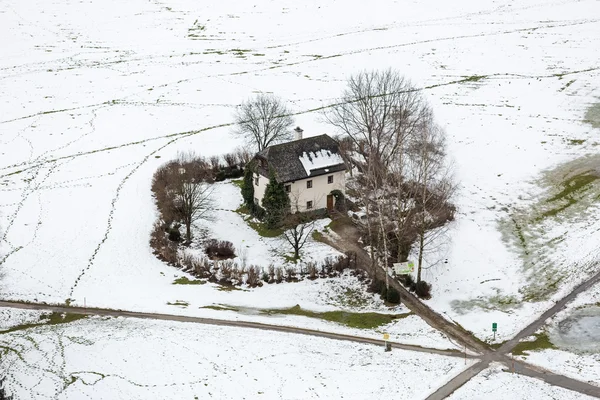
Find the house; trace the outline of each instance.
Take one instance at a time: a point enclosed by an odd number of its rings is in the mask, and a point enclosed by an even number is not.
[[[333,209],[335,200],[331,192],[334,190],[338,190],[345,194],[345,178],[346,166],[341,156],[337,142],[325,134],[318,136],[306,138],[302,138],[303,130],[298,127],[294,130],[296,140],[271,146],[256,154],[254,158],[258,167],[254,178],[254,189],[255,203],[260,205],[269,181],[269,172],[273,170],[278,181],[284,184],[285,189],[289,196],[292,212],[300,211],[301,212],[320,209]]]

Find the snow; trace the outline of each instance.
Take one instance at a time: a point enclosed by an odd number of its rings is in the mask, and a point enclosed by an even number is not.
[[[226,240],[232,242],[238,251],[234,261],[241,263],[240,257],[244,251],[247,258],[247,265],[255,265],[266,270],[270,264],[286,268],[291,267],[298,269],[310,262],[320,262],[328,257],[335,258],[343,254],[325,244],[315,241],[310,234],[300,253],[301,261],[296,265],[284,257],[293,255],[293,249],[283,237],[276,237],[272,238],[259,236],[244,220],[246,216],[238,214],[236,210],[242,206],[243,202],[239,187],[229,182],[219,182],[214,185],[212,197],[219,200],[210,220],[201,221],[198,225],[198,229],[206,231],[205,236],[221,240]],[[314,230],[321,230],[332,221],[328,218],[316,221]],[[195,253],[200,255],[204,252],[201,247]]]
[[[600,386],[600,353],[598,349],[599,342],[598,338],[600,315],[600,284],[596,284],[589,290],[580,294],[544,326],[537,332],[547,334],[551,343],[557,348],[532,351],[520,357],[528,362],[575,379],[581,380]]]
[[[276,399],[287,398],[364,398],[376,396],[414,398],[434,389],[465,368],[464,359],[396,350],[386,353],[382,347],[289,334],[241,328],[206,326],[196,324],[119,318],[115,319],[95,317],[63,325],[38,327],[28,331],[0,335],[0,344],[18,352],[8,352],[6,357],[11,366],[7,381],[8,388],[17,398],[46,399],[49,393],[55,393],[56,399],[69,399],[202,398],[231,399],[254,398]]]
[[[299,158],[299,159],[306,172],[309,177],[312,171],[318,169],[336,166],[336,165],[343,164],[344,162],[340,155],[336,153],[331,153],[330,151],[321,149],[320,151],[304,152]]]
[[[23,310],[8,308],[0,308],[0,332],[8,329],[15,326],[19,325],[40,323],[40,317],[48,313],[34,310]]]
[[[592,397],[559,387],[550,385],[540,380],[504,371],[504,367],[501,364],[493,363],[489,368],[483,371],[447,398],[450,400],[459,400],[480,399],[484,398],[495,399],[527,400],[532,399],[540,400],[553,399],[569,400],[584,399],[592,399]]]
[[[271,2],[243,3],[226,0],[215,3],[174,0],[158,2],[4,0],[0,6],[0,48],[0,238],[1,298],[64,303],[70,297],[74,304],[137,310],[207,315],[202,306],[221,303],[258,308],[300,305],[309,309],[336,308],[313,296],[328,290],[324,280],[268,287],[244,292],[220,292],[212,284],[191,287],[171,284],[181,273],[155,259],[147,243],[157,214],[149,187],[154,170],[183,150],[194,150],[206,157],[229,152],[244,143],[231,134],[234,108],[256,92],[272,92],[288,100],[296,115],[296,123],[309,132],[335,133],[317,111],[336,102],[349,75],[364,69],[396,67],[422,89],[446,132],[461,189],[456,200],[459,212],[451,228],[446,265],[429,262],[423,277],[434,285],[429,305],[482,338],[491,340],[491,322],[498,322],[497,341],[509,338],[597,269],[599,220],[597,203],[523,226],[530,257],[519,246],[513,219],[521,223],[561,188],[548,185],[548,171],[599,151],[600,131],[583,120],[589,107],[598,102],[598,21],[592,18],[600,9],[598,2],[591,0],[547,4],[533,1],[421,2],[413,4],[376,0],[366,9],[363,2]],[[252,240],[250,256],[264,264],[277,260],[284,248],[268,240],[250,239],[251,231],[234,213],[233,188],[222,187],[216,221],[208,225],[213,235],[235,243]],[[524,293],[538,282],[551,289],[544,276],[562,278],[553,291],[528,299]],[[322,257],[326,249],[309,243],[304,255]],[[186,310],[165,304],[178,299],[190,302]]]

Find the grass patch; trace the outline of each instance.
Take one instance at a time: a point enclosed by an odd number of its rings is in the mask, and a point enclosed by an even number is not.
[[[568,139],[568,144],[571,145],[582,145],[587,140],[583,139]]]
[[[222,291],[228,292],[235,291],[246,291],[246,290],[239,288],[233,285],[228,284],[224,284],[218,283],[219,286],[217,290]]]
[[[478,75],[474,75],[470,76],[464,77],[463,82],[478,82],[486,78],[486,76]]]
[[[593,128],[600,128],[600,103],[596,103],[589,107],[586,113],[584,118],[584,122],[591,124]]]
[[[231,181],[233,184],[237,186],[241,189],[243,186],[243,179],[236,179]]]
[[[574,196],[590,188],[589,185],[600,178],[595,172],[590,170],[573,176],[561,183],[562,190],[557,194],[545,201],[546,203],[563,202],[563,204],[542,213],[538,220],[547,217],[555,216],[566,209],[577,203],[578,199]]]
[[[189,280],[187,277],[183,276],[174,280],[173,284],[178,285],[202,285],[206,283],[207,282],[203,280],[199,280],[193,279],[195,280]]]
[[[181,306],[185,307],[189,306],[189,303],[185,301],[179,300],[174,301],[176,302],[167,302],[167,305]]]
[[[239,311],[239,309],[234,307],[225,306],[215,305],[211,305],[209,306],[205,306],[199,307],[205,309],[209,309],[221,311]]]
[[[343,311],[315,312],[302,309],[299,305],[286,309],[281,309],[263,310],[262,313],[269,315],[279,314],[290,315],[296,315],[320,319],[345,325],[349,327],[363,329],[373,329],[390,323],[396,320],[405,318],[412,314],[412,312],[400,314],[382,314],[370,312],[368,313],[355,313]]]
[[[86,315],[69,313],[62,313],[54,312],[48,315],[42,315],[40,318],[41,320],[45,320],[47,324],[51,325],[55,325],[73,322],[87,317]]]
[[[335,232],[344,226],[350,225],[354,225],[350,217],[343,217],[341,218],[337,218],[335,219],[330,223],[326,226],[326,229],[329,229]]]
[[[235,212],[241,215],[250,215],[250,209],[246,206],[248,205],[243,204],[235,210]]]
[[[251,221],[247,221],[247,224],[257,232],[260,236],[265,237],[271,237],[269,238],[281,236],[283,233],[283,229],[279,228],[277,228],[271,229],[266,227],[263,223],[259,222]]]
[[[312,236],[313,240],[320,242],[325,242],[324,235],[320,232],[315,230],[315,231],[312,232]]]
[[[23,324],[17,325],[10,328],[1,332],[0,333],[1,334],[24,330],[34,328],[39,326],[54,325],[64,324],[76,321],[82,319],[87,318],[87,316],[82,314],[64,313],[54,312],[50,314],[44,314],[39,317],[40,322]]]
[[[289,255],[287,254],[283,254],[282,256],[285,260],[286,262],[295,263],[300,259],[300,257],[296,258],[293,254]]]
[[[465,300],[455,300],[451,301],[452,309],[459,314],[463,315],[473,310],[478,309],[489,311],[496,310],[507,311],[513,309],[520,308],[522,304],[521,300],[515,296],[501,294],[500,289],[494,289],[496,293],[485,298],[481,297]]]
[[[541,333],[539,334],[534,334],[536,340],[530,341],[526,341],[518,343],[515,347],[512,352],[513,355],[528,355],[527,352],[531,351],[547,349],[555,349],[556,347],[552,343],[546,333]]]

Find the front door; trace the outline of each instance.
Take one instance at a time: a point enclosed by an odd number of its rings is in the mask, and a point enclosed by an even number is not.
[[[334,196],[330,194],[328,195],[327,196],[327,209],[328,211],[332,211],[334,206]]]

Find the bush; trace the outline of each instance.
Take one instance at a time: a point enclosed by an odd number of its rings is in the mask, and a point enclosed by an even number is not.
[[[205,251],[209,258],[214,259],[226,259],[235,257],[235,249],[232,243],[228,241],[221,241],[214,239],[210,239],[205,245]]]
[[[431,285],[424,281],[420,281],[415,284],[415,291],[418,297],[425,299],[430,299],[431,297]]]
[[[316,263],[313,262],[309,262],[307,265],[307,270],[309,277],[307,278],[313,280],[316,279],[318,276],[318,269]]]
[[[265,209],[256,204],[254,204],[254,206],[252,209],[252,215],[258,219],[259,220],[264,220],[266,213]]]
[[[247,278],[246,283],[251,287],[256,287],[260,281],[258,268],[254,266],[250,266],[248,269],[247,274]]]
[[[394,288],[390,286],[390,287],[387,291],[387,299],[386,297],[387,302],[395,304],[399,304],[400,302],[400,293]]]
[[[334,208],[338,211],[343,212],[347,211],[346,210],[345,201],[345,196],[340,190],[336,189],[332,190],[330,194],[334,196],[335,200]]]
[[[400,279],[403,283],[405,287],[411,287],[414,283],[413,277],[410,275],[402,275],[401,274]]]
[[[219,169],[216,173],[215,177],[215,181],[220,182],[218,181],[223,181],[227,179],[236,179],[241,177],[244,175],[243,170],[239,169],[235,167],[224,167]]]
[[[181,233],[179,229],[179,227],[172,227],[168,229],[168,239],[173,242],[180,242],[181,240]]]
[[[379,280],[375,278],[371,281],[371,282],[368,288],[368,291],[372,293],[376,293],[380,294],[381,292],[382,287],[385,288],[385,285]]]
[[[276,278],[275,280],[277,283],[281,283],[283,279],[283,270],[281,267],[277,267],[275,270],[275,274]]]
[[[293,269],[295,268],[288,267],[286,270],[286,281],[289,282],[290,282],[296,279],[296,271]]]
[[[384,283],[380,287],[380,291],[379,293],[382,299],[387,299],[387,294],[388,290]]]

